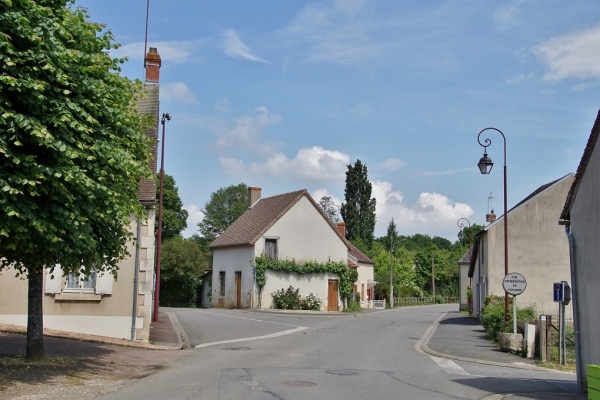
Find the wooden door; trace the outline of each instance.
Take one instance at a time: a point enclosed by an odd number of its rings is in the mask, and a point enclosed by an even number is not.
[[[327,311],[338,311],[338,300],[339,296],[338,289],[338,280],[333,279],[329,279],[331,280],[328,280],[328,302]]]
[[[242,292],[242,280],[241,271],[236,271],[235,274],[236,294],[236,308],[241,310],[242,306],[242,298],[241,300]]]

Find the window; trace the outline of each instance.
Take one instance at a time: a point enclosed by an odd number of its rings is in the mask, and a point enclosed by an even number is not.
[[[271,239],[267,238],[266,240],[265,238],[265,247],[264,252],[265,256],[272,260],[277,260],[278,256],[277,239]]]
[[[93,270],[90,274],[86,275],[82,273],[70,273],[63,276],[63,271],[59,264],[52,269],[46,267],[45,286],[45,294],[55,294],[55,299],[66,299],[76,294],[82,294],[86,296],[91,295],[108,295],[112,294],[112,289],[114,277],[110,272],[106,271],[101,272]],[[92,299],[98,299],[98,296]]]
[[[220,290],[220,296],[225,296],[225,271],[221,271],[219,272]]]
[[[96,273],[94,269],[89,275],[73,273],[71,273],[67,276],[67,280],[65,289],[69,291],[88,291],[93,292],[96,286]]]

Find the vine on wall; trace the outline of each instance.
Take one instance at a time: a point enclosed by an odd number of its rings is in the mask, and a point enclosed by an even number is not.
[[[343,262],[333,262],[319,263],[315,261],[309,261],[299,265],[295,260],[273,260],[265,256],[260,256],[255,258],[256,276],[256,282],[259,288],[259,298],[262,293],[262,289],[266,283],[266,270],[302,274],[331,272],[339,276],[339,291],[342,299],[347,299],[351,297],[354,285],[358,277],[358,272],[354,269],[348,268],[347,264]]]

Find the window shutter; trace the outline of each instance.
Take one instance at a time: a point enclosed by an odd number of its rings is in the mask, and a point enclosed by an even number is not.
[[[112,294],[112,289],[114,277],[110,272],[106,271],[96,271],[96,281],[95,294]]]
[[[56,294],[61,292],[62,275],[62,271],[59,265],[55,265],[54,269],[50,268],[45,268],[45,293],[50,294]]]

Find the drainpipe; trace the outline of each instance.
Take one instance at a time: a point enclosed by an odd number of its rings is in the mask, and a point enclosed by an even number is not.
[[[573,313],[574,335],[575,346],[576,370],[578,389],[579,393],[584,393],[585,389],[583,383],[583,374],[584,370],[581,355],[579,321],[579,310],[577,298],[577,279],[575,255],[574,253],[575,247],[574,238],[571,232],[570,221],[568,220],[560,220],[559,224],[565,226],[565,232],[568,238],[569,246],[571,280],[571,300],[573,304]]]
[[[134,274],[133,297],[132,315],[131,330],[131,341],[135,341],[136,335],[137,304],[137,296],[139,281],[140,250],[141,227],[141,223],[139,217],[135,220],[137,221],[136,243],[134,268],[135,268]]]

